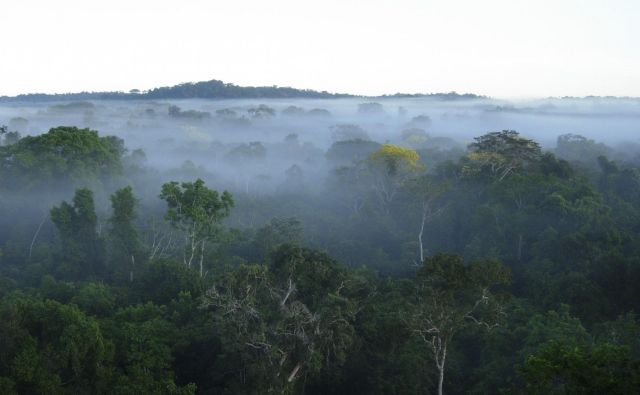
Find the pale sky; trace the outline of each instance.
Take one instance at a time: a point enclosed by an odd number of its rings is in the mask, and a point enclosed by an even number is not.
[[[371,95],[400,92],[468,92],[506,98],[599,95],[640,96],[640,0],[295,0],[2,0],[0,7],[0,95],[40,92],[61,92],[145,89],[192,81],[216,79],[241,85],[273,85]]]

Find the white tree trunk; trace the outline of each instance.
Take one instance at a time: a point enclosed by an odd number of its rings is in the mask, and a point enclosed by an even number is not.
[[[438,395],[443,395],[443,387],[444,373],[447,350],[447,346],[445,341],[445,343],[443,346],[443,350],[441,358],[438,364],[439,375],[438,386]]]
[[[427,215],[427,211],[426,206],[423,205],[422,216],[422,218],[420,230],[418,235],[419,247],[420,260],[420,264],[424,264],[424,256],[423,237],[423,233]]]
[[[32,239],[29,250],[28,259],[30,260],[32,255],[32,251],[36,240],[40,232],[43,225],[47,218],[47,216],[45,216],[40,223]]]
[[[290,383],[291,382],[295,379],[298,372],[301,366],[301,365],[299,362],[294,368],[288,377],[287,381]]]

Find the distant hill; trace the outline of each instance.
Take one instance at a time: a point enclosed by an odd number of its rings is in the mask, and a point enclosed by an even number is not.
[[[195,98],[206,99],[272,98],[312,98],[316,99],[331,98],[360,97],[356,95],[331,93],[324,91],[304,90],[287,87],[268,86],[260,87],[244,87],[217,80],[211,80],[193,83],[185,83],[173,86],[156,88],[143,92],[136,90],[128,92],[88,92],[53,94],[36,93],[13,96],[0,96],[0,102],[15,102],[24,101],[29,102],[62,101],[105,100],[133,100],[156,99],[191,99]],[[430,97],[445,100],[461,100],[476,99],[485,97],[472,94],[458,94],[454,92],[448,93],[420,94],[400,94],[379,96],[374,98]]]
[[[68,101],[91,100],[133,100],[156,99],[189,99],[194,98],[211,99],[260,98],[329,98],[352,97],[352,95],[329,93],[325,91],[304,90],[287,87],[272,86],[268,87],[244,87],[216,80],[191,83],[185,83],[173,86],[155,88],[145,92],[134,90],[128,93],[122,92],[87,92],[56,94],[44,94],[40,93],[28,94],[23,94],[16,96],[0,96],[0,101]]]
[[[228,83],[216,80],[192,83],[185,83],[169,87],[162,87],[153,89],[143,94],[146,98],[155,99],[204,98],[208,99],[255,98],[326,98],[349,97],[352,95],[342,94],[334,94],[324,91],[320,92],[312,90],[303,90],[287,87],[279,87],[275,86],[265,87],[243,87]]]

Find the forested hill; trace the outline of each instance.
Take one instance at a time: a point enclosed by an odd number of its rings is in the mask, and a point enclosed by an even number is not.
[[[50,101],[83,100],[129,100],[152,99],[220,99],[261,98],[306,98],[323,99],[353,97],[358,95],[334,93],[304,89],[299,89],[288,87],[269,86],[255,87],[245,87],[217,80],[184,83],[173,86],[155,88],[144,92],[134,89],[129,92],[87,92],[52,94],[36,93],[13,96],[0,96],[0,102],[29,101],[27,102]],[[386,95],[381,97],[429,97],[446,100],[485,98],[481,96],[472,94],[459,94],[455,92],[447,93],[417,94],[406,95],[398,93],[391,96]]]

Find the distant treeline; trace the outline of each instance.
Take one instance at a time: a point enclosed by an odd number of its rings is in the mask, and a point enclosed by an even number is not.
[[[467,100],[482,99],[486,99],[489,97],[482,95],[478,95],[470,93],[466,93],[460,94],[454,91],[446,93],[430,93],[426,94],[420,93],[415,94],[401,93],[396,93],[392,95],[383,95],[378,98],[430,98],[442,100]]]
[[[357,97],[357,95],[332,93],[324,91],[306,90],[284,87],[271,86],[255,87],[244,87],[217,80],[211,80],[193,83],[185,83],[168,87],[161,87],[142,92],[136,89],[126,92],[88,92],[53,94],[36,93],[13,96],[0,96],[0,102],[25,101],[31,102],[46,101],[110,100],[170,99],[225,99],[258,98],[334,98]],[[380,97],[402,98],[407,97],[429,97],[446,100],[473,99],[484,98],[486,97],[473,94],[459,94],[455,92],[448,93],[418,94],[405,94],[385,95]]]

